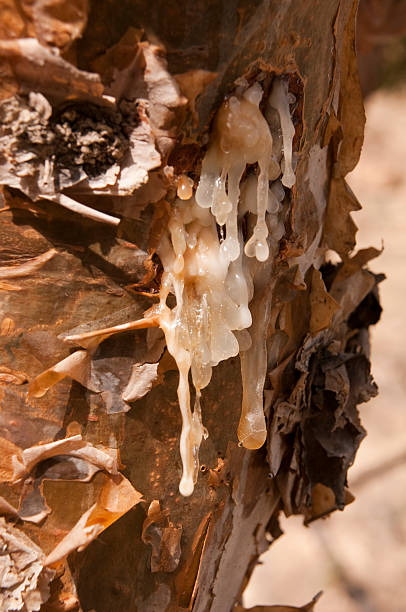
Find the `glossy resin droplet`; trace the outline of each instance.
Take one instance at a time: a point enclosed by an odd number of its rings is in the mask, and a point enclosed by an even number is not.
[[[177,184],[177,196],[182,200],[188,200],[192,197],[193,193],[193,180],[189,177],[183,174],[179,176]]]
[[[196,194],[196,201],[202,208],[210,208],[219,225],[226,225],[226,238],[222,245],[223,256],[230,261],[236,260],[240,251],[238,236],[238,223],[240,188],[240,183],[247,164],[258,163],[259,171],[257,186],[255,212],[257,216],[257,221],[251,237],[245,247],[245,254],[249,257],[256,257],[261,261],[265,261],[269,254],[267,242],[268,230],[265,218],[268,202],[269,170],[272,153],[272,137],[268,124],[259,108],[263,92],[261,86],[256,83],[239,98],[234,96],[223,103],[216,118],[213,139],[203,161],[201,175]]]

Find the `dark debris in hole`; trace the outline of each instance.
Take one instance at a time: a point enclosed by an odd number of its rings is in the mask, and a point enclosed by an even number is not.
[[[121,127],[123,118],[120,112],[107,113],[101,109],[91,105],[76,105],[65,109],[50,122],[50,129],[54,131],[56,138],[56,163],[62,167],[70,167],[74,165],[81,165],[87,174],[92,177],[100,175],[109,167],[121,159],[128,148],[128,140]]]
[[[90,177],[99,176],[114,164],[120,161],[129,147],[129,140],[123,128],[123,124],[134,125],[139,119],[133,116],[125,117],[120,111],[89,104],[71,104],[61,109],[52,110],[46,99],[40,94],[30,94],[30,96],[15,96],[4,101],[0,106],[0,152],[11,160],[14,166],[20,166],[20,175],[25,174],[28,164],[34,171],[39,164],[52,163],[59,171],[65,168],[70,170],[81,169]]]

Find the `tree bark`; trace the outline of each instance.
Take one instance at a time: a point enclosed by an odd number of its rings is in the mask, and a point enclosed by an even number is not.
[[[352,0],[277,2],[251,0],[154,2],[139,0],[75,2],[71,14],[65,1],[9,3],[5,7],[0,56],[3,77],[2,106],[14,96],[22,104],[30,90],[44,94],[56,114],[71,103],[88,117],[112,112],[102,93],[128,104],[118,119],[104,120],[127,134],[134,152],[130,187],[96,187],[72,172],[64,189],[62,171],[57,177],[66,196],[121,220],[119,225],[107,225],[63,208],[53,195],[47,199],[32,181],[9,167],[3,173],[4,207],[1,211],[1,333],[0,402],[2,499],[10,530],[24,533],[48,556],[109,484],[118,497],[127,479],[120,508],[103,515],[105,530],[84,549],[52,564],[36,552],[40,566],[49,565],[56,575],[41,573],[45,582],[50,582],[51,598],[37,585],[43,610],[162,611],[226,612],[241,604],[242,592],[259,556],[279,534],[279,512],[304,514],[306,523],[343,506],[353,499],[347,488],[347,473],[364,433],[356,406],[377,392],[369,371],[368,326],[378,320],[377,278],[364,266],[379,253],[373,248],[354,254],[356,227],[349,214],[360,206],[343,179],[358,161],[363,137],[364,114],[357,74],[354,37],[357,2]],[[182,497],[178,490],[181,468],[178,446],[181,424],[177,398],[178,370],[159,333],[143,329],[110,336],[89,354],[82,350],[88,373],[63,378],[40,397],[28,392],[28,383],[69,355],[69,347],[61,336],[101,329],[138,319],[153,304],[160,285],[161,266],[155,244],[175,200],[176,178],[186,173],[197,184],[217,109],[245,78],[249,85],[259,81],[264,91],[263,107],[276,77],[285,79],[294,98],[296,184],[285,192],[283,203],[284,232],[273,264],[255,290],[250,306],[254,325],[264,323],[268,356],[264,395],[268,434],[266,445],[255,451],[238,446],[237,433],[242,397],[239,357],[220,362],[202,396],[203,422],[209,433],[200,450],[200,473],[192,497]],[[160,362],[144,393],[135,403],[122,400],[134,363],[141,367]],[[81,434],[86,450],[68,447],[28,463],[24,450]],[[50,57],[40,63],[37,46],[29,51],[19,41],[37,38],[42,49],[59,48],[60,65]],[[116,457],[117,469],[88,459],[95,448]],[[18,479],[10,461],[14,455],[25,465]],[[129,104],[135,104],[139,115],[131,133]],[[35,149],[40,165],[57,144],[54,140],[44,154]],[[336,251],[338,264],[328,263],[329,251]],[[25,602],[26,610],[40,609]]]

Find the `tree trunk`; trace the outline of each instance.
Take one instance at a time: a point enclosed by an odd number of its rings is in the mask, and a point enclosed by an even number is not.
[[[1,448],[3,541],[31,552],[29,566],[6,559],[24,586],[6,585],[3,610],[76,610],[104,612],[183,610],[222,612],[240,609],[242,592],[260,554],[279,536],[278,513],[302,513],[307,523],[352,501],[345,477],[364,433],[356,406],[377,392],[369,372],[368,326],[380,318],[375,276],[364,267],[378,252],[372,248],[353,255],[356,227],[349,214],[360,206],[343,179],[358,161],[363,137],[364,114],[357,75],[354,36],[357,1],[351,0],[278,2],[250,0],[157,2],[92,0],[17,3],[3,1],[0,57],[2,76],[0,183],[4,184],[4,207],[1,211]],[[294,127],[293,147],[296,184],[284,187],[277,219],[283,230],[266,262],[255,267],[251,335],[255,343],[242,353],[246,395],[255,384],[267,419],[267,443],[255,451],[238,444],[237,432],[243,398],[239,356],[220,361],[201,397],[203,421],[209,435],[201,444],[199,474],[192,496],[179,494],[182,466],[179,451],[181,424],[177,393],[179,364],[156,327],[157,315],[147,313],[161,292],[163,237],[173,222],[175,194],[198,186],[204,156],[220,129],[216,114],[228,96],[240,100],[257,82],[262,95],[259,110],[271,125],[274,144],[280,137],[279,116],[268,113],[268,103],[279,82],[289,91],[289,110]],[[89,336],[83,334],[142,319],[131,329]],[[260,353],[267,348],[265,390],[260,382]],[[243,182],[257,174],[257,164],[247,160]],[[238,223],[248,232],[251,212]],[[335,265],[327,257],[335,251]]]

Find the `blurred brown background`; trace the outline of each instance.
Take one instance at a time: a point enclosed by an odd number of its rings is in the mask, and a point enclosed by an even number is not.
[[[358,44],[361,82],[366,99],[367,122],[362,157],[356,169],[347,179],[363,206],[363,210],[353,215],[358,227],[358,248],[384,245],[384,253],[370,265],[374,272],[384,272],[388,278],[379,286],[383,311],[382,319],[372,331],[372,356],[373,372],[380,389],[379,397],[360,406],[362,421],[369,434],[361,445],[354,467],[350,470],[349,487],[357,500],[343,511],[304,529],[300,516],[283,520],[282,527],[285,533],[262,558],[263,564],[257,567],[245,594],[245,607],[261,604],[279,604],[302,605],[320,590],[325,592],[316,607],[318,612],[406,612],[406,328],[405,321],[406,299],[406,0],[365,0],[359,5]]]

